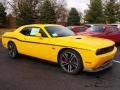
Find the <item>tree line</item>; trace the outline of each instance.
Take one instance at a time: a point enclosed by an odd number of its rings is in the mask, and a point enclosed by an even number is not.
[[[120,0],[90,0],[89,10],[86,10],[85,20],[89,23],[111,23],[120,22]]]
[[[58,22],[66,22],[66,25],[80,25],[80,21],[81,19],[84,19],[85,23],[114,23],[117,21],[119,21],[120,23],[120,1],[118,0],[90,0],[90,4],[88,5],[89,9],[84,11],[86,12],[85,13],[84,18],[82,18],[82,16],[80,12],[78,12],[76,8],[71,8],[69,11],[66,7],[67,4],[66,4],[65,0],[14,0],[11,2],[7,2],[7,5],[0,3],[0,26],[6,26],[7,24],[7,15],[5,11],[6,11],[6,7],[8,7],[8,3],[12,10],[12,15],[14,15],[16,20],[16,24],[19,26],[23,25],[36,23],[35,18],[36,20],[36,17],[38,21],[37,23],[47,23],[52,24]]]

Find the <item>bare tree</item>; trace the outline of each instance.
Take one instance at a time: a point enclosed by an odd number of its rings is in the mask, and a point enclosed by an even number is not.
[[[66,19],[68,15],[68,10],[66,8],[66,1],[64,0],[50,0],[55,10],[56,15],[58,22],[66,22]]]
[[[23,6],[24,8],[23,3],[24,2],[26,2],[27,6],[30,6],[28,7],[32,10],[33,14],[33,15],[36,19],[36,17],[40,16],[40,14],[41,8],[45,0],[12,0],[10,3],[8,0],[8,3],[12,9],[14,15],[17,16],[20,12],[21,14],[22,8]],[[68,14],[68,10],[66,8],[66,1],[64,0],[50,0],[51,3],[55,11],[56,17],[59,22],[65,22]]]
[[[14,14],[16,15],[21,12],[23,6],[23,2],[26,2],[27,6],[29,6],[29,7],[32,11],[35,16],[36,12],[37,14],[38,12],[39,7],[44,0],[13,0],[10,2],[11,1],[7,1],[7,2],[10,6],[13,11]]]

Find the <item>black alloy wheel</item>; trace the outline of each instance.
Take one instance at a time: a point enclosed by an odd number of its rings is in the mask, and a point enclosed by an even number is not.
[[[8,55],[12,58],[16,58],[18,56],[18,52],[16,46],[13,42],[9,42],[11,43],[8,43]]]
[[[72,50],[64,50],[59,56],[59,63],[62,69],[69,74],[77,74],[83,70],[83,65],[81,57],[76,51]]]

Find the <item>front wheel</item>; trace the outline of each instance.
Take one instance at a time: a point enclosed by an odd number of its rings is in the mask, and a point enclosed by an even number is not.
[[[9,42],[11,43],[8,43],[8,55],[12,58],[16,58],[18,56],[18,52],[16,46],[13,42]]]
[[[59,58],[59,63],[61,67],[66,73],[71,74],[77,74],[81,71],[83,70],[83,65],[81,57],[76,51],[72,50],[65,50],[63,51],[62,51],[61,55],[60,53],[58,60]]]

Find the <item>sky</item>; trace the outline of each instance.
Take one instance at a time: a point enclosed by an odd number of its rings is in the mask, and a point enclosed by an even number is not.
[[[66,0],[67,2],[67,7],[69,8],[73,7],[77,9],[83,13],[84,13],[84,10],[88,9],[88,5],[90,2],[90,0]]]

